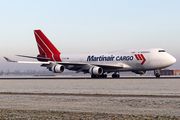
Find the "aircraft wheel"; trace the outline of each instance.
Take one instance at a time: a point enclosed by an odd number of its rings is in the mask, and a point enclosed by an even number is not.
[[[160,77],[160,74],[157,74],[155,75],[157,79],[158,78]]]
[[[107,74],[103,75],[106,77],[104,78],[107,78]]]
[[[107,78],[107,74],[103,74],[101,75],[91,75],[91,78]]]
[[[119,78],[121,76],[118,74],[112,74],[112,78]]]
[[[155,70],[155,74],[156,78],[159,78],[161,74],[160,75],[160,70]]]
[[[106,74],[102,74],[101,77],[102,78],[107,78],[107,75]]]
[[[104,75],[102,73],[101,78],[104,78]]]
[[[99,78],[99,76],[95,75],[91,75],[91,78]]]

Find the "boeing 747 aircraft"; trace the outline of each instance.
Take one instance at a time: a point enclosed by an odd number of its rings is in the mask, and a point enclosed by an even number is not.
[[[45,67],[51,71],[55,73],[62,73],[65,69],[72,70],[77,72],[89,73],[91,74],[91,78],[105,78],[107,77],[107,73],[113,73],[111,78],[119,78],[120,76],[119,72],[124,71],[131,71],[137,74],[144,74],[149,70],[156,70],[158,71],[163,68],[170,66],[176,62],[176,60],[172,55],[168,54],[165,50],[160,48],[140,49],[136,49],[122,50],[104,53],[98,53],[76,54],[66,54],[60,53],[57,49],[42,32],[41,30],[34,30],[34,32],[37,44],[39,50],[39,54],[35,57],[23,55],[17,55],[21,57],[33,58],[38,60],[38,62],[22,61],[15,61],[11,60],[6,57],[4,57],[8,62],[27,63],[37,64],[41,64],[42,67]],[[160,78],[160,72],[156,72],[155,76]]]

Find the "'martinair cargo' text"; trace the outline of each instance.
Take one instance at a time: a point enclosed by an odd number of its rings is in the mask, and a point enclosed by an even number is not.
[[[101,55],[103,56],[95,57],[93,54],[92,56],[88,56],[87,59],[87,61],[114,61],[114,59],[117,61],[132,61],[133,60],[133,56],[116,56],[116,57],[112,55],[111,56],[107,56]]]

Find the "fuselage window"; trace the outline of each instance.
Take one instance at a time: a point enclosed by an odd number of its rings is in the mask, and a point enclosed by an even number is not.
[[[150,51],[141,51],[141,53],[150,53]]]
[[[165,52],[165,50],[160,50],[157,52]]]

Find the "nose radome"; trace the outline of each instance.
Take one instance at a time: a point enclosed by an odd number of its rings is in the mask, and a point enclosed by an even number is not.
[[[176,61],[176,57],[175,59],[172,55],[171,60],[171,61],[173,65]]]
[[[168,61],[169,65],[173,65],[176,61],[176,60],[171,54],[168,58],[169,63]]]

